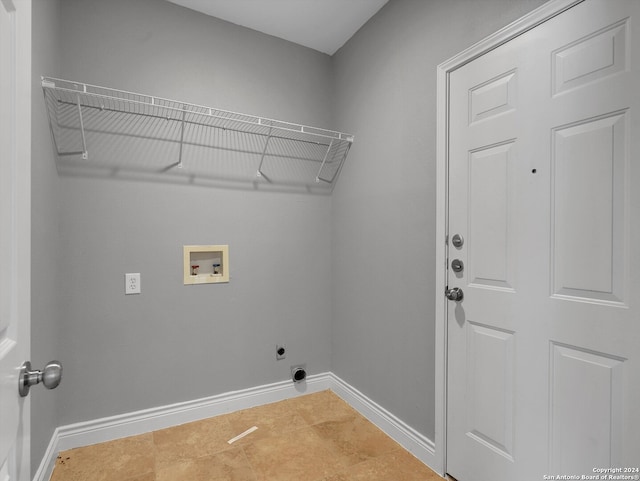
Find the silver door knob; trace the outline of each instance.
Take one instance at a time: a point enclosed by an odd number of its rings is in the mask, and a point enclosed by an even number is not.
[[[450,300],[455,301],[460,301],[464,298],[464,294],[461,288],[455,287],[453,288],[447,289],[445,292],[446,297]]]
[[[19,393],[21,397],[28,396],[31,386],[41,383],[48,389],[54,389],[60,384],[62,376],[62,364],[58,361],[52,361],[48,363],[42,371],[37,370],[31,371],[31,362],[26,361],[21,367],[19,375]]]

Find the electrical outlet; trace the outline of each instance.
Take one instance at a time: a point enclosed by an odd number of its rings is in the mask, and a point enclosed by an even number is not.
[[[286,349],[284,344],[280,345],[276,345],[276,360],[281,360],[286,358]]]
[[[140,278],[140,273],[126,273],[125,276],[125,295],[136,294],[140,294],[141,292]]]

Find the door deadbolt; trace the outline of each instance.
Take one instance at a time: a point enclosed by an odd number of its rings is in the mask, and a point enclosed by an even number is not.
[[[454,259],[451,263],[451,267],[454,272],[459,272],[463,271],[464,267],[464,265],[462,261],[458,259]]]
[[[19,393],[22,398],[29,395],[30,387],[41,382],[48,389],[54,389],[59,385],[62,377],[62,364],[58,361],[52,361],[48,363],[42,371],[37,370],[31,371],[31,362],[27,361],[20,367],[19,380]]]
[[[445,295],[449,300],[456,301],[462,301],[462,300],[464,296],[462,289],[457,287],[452,288],[448,289],[445,291]]]
[[[453,245],[457,248],[461,248],[463,246],[464,242],[464,238],[459,234],[455,234],[452,238],[451,241]]]

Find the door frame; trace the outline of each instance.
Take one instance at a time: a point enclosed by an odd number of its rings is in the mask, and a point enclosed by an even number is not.
[[[448,228],[448,220],[449,114],[450,76],[457,69],[571,8],[586,0],[550,0],[550,1],[437,66],[437,134],[436,159],[436,266],[441,266],[436,271],[435,334],[435,421],[434,457],[436,465],[431,467],[442,475],[446,474],[447,468],[446,444],[447,440],[447,363],[448,349],[447,328],[448,302],[444,295],[447,280],[448,254],[447,242]]]

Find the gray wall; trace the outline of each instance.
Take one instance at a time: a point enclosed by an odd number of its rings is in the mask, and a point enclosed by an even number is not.
[[[272,37],[197,14],[161,0],[60,0],[59,25],[54,19],[58,1],[37,0],[34,17],[34,76],[45,74],[354,133],[357,138],[332,196],[212,188],[120,179],[55,175],[38,86],[34,91],[34,151],[33,356],[38,365],[58,356],[65,366],[65,378],[58,391],[35,399],[33,454],[38,461],[55,426],[187,400],[286,379],[291,364],[307,361],[310,373],[331,370],[432,440],[434,435],[434,348],[436,65],[537,6],[543,0],[392,0],[332,58]],[[231,282],[226,285],[182,286],[182,244],[218,243],[230,245]],[[142,295],[123,296],[125,272],[141,272]],[[275,362],[275,343],[287,342],[288,360]]]
[[[58,178],[48,123],[45,114],[42,89],[40,85],[40,75],[46,71],[49,75],[59,75],[59,24],[58,20],[59,0],[37,0],[32,3],[32,218],[32,285],[31,308],[32,319],[31,328],[31,360],[34,368],[41,369],[49,360],[65,358],[58,342],[60,313],[60,297],[59,258],[61,250],[59,230],[60,217],[59,202],[60,197],[59,190],[60,182]],[[34,473],[46,449],[55,428],[59,425],[57,408],[60,391],[48,391],[39,387],[30,391],[31,407],[32,473]]]
[[[330,196],[212,188],[165,183],[64,175],[60,179],[62,317],[59,326],[60,350],[66,377],[60,388],[60,425],[199,398],[287,379],[292,364],[307,362],[309,374],[330,371]],[[62,0],[61,5],[61,70],[64,78],[323,127],[330,127],[331,91],[331,59],[327,55],[187,10],[161,0]],[[229,244],[231,282],[227,284],[184,286],[182,276],[182,246],[194,244]],[[124,273],[140,271],[142,295],[124,296]],[[285,361],[275,361],[275,344],[286,343],[288,353]]]
[[[356,139],[333,194],[332,210],[333,310],[332,341],[332,368],[334,372],[430,439],[434,439],[434,361],[435,261],[436,67],[440,63],[542,4],[543,0],[392,0],[334,56],[335,88],[334,128],[352,131]]]

